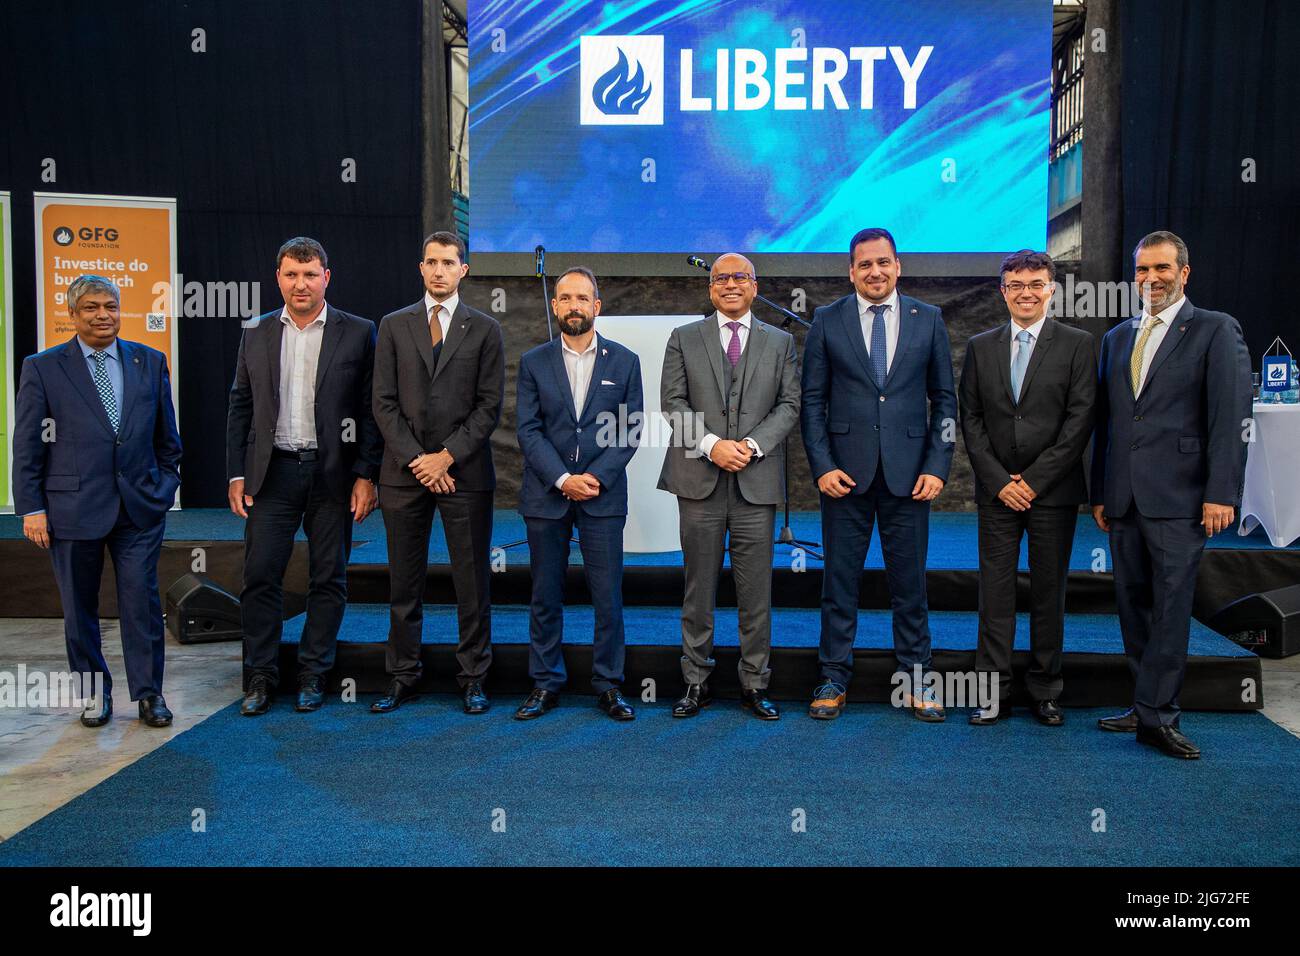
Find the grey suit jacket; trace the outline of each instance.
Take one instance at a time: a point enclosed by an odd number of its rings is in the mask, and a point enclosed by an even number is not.
[[[433,363],[427,314],[423,300],[385,316],[380,323],[374,368],[373,413],[386,445],[380,476],[380,484],[417,486],[419,482],[407,465],[421,454],[446,449],[455,459],[448,472],[462,491],[492,491],[496,484],[490,438],[500,419],[504,388],[505,368],[502,330],[496,320],[460,301],[451,319],[436,367]]]
[[[705,319],[674,329],[666,349],[661,380],[661,410],[672,427],[673,439],[666,455],[658,487],[680,497],[697,500],[709,497],[723,471],[699,451],[699,443],[708,433],[737,440],[752,438],[764,454],[737,473],[740,492],[750,504],[780,504],[784,489],[785,439],[799,417],[801,399],[797,355],[792,335],[753,318],[746,345],[737,432],[729,436],[725,388],[726,376],[716,313]]]

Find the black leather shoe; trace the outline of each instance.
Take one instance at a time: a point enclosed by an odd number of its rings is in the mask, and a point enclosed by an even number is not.
[[[240,711],[243,716],[258,716],[264,714],[269,710],[271,690],[269,678],[263,675],[254,675],[250,680],[241,705]]]
[[[773,701],[767,699],[764,689],[742,689],[742,707],[751,712],[756,717],[763,720],[777,720],[780,716],[779,710]]]
[[[1137,731],[1139,722],[1135,709],[1131,708],[1122,713],[1109,717],[1101,718],[1097,721],[1100,729],[1114,732],[1133,733]]]
[[[299,690],[295,706],[295,710],[299,712],[310,712],[319,709],[323,703],[323,678],[317,675],[301,677],[299,685]]]
[[[394,711],[410,700],[417,698],[420,694],[412,687],[395,680],[391,683],[387,693],[371,704],[371,712],[378,713],[386,713]]]
[[[1185,759],[1198,759],[1201,755],[1200,750],[1175,727],[1164,725],[1153,728],[1139,724],[1136,733],[1138,742],[1154,747],[1170,756]]]
[[[635,719],[635,713],[633,709],[624,698],[619,688],[613,688],[601,694],[597,701],[597,705],[607,716],[620,721],[627,721]]]
[[[528,720],[538,718],[558,705],[559,696],[557,693],[538,688],[533,690],[526,699],[515,712],[515,719],[522,720]]]
[[[1036,701],[1033,706],[1032,711],[1035,718],[1039,723],[1050,726],[1058,726],[1064,724],[1064,713],[1054,698]]]
[[[82,713],[79,719],[83,726],[90,728],[101,727],[108,723],[112,715],[112,702],[111,695],[105,693],[98,698],[87,699]]]
[[[173,720],[173,714],[167,707],[164,697],[160,694],[154,694],[139,700],[139,718],[149,727],[161,728],[170,726]]]
[[[490,707],[490,702],[483,688],[481,681],[474,680],[468,683],[463,690],[463,708],[465,714],[481,714],[487,712]]]
[[[1010,705],[1005,702],[1000,702],[997,708],[991,707],[975,709],[970,715],[968,720],[969,724],[979,726],[995,724],[1010,717],[1011,711]]]
[[[674,705],[672,709],[672,716],[676,718],[687,718],[697,716],[700,711],[713,701],[707,683],[703,684],[688,684],[684,695]]]

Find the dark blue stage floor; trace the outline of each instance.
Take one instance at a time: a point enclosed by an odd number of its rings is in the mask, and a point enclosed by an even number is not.
[[[934,512],[930,520],[929,568],[934,569],[973,570],[978,568],[977,518],[974,513]],[[190,509],[170,513],[165,537],[178,541],[242,541],[244,522],[225,509]],[[377,512],[355,529],[352,563],[371,565],[388,563],[382,516]],[[1107,538],[1089,517],[1080,514],[1070,569],[1083,571],[1092,568],[1096,548],[1108,552]],[[497,546],[523,540],[526,535],[523,519],[516,511],[500,509],[495,512],[493,542]],[[1261,532],[1242,537],[1233,532],[1222,533],[1209,541],[1207,547],[1217,549],[1275,550]],[[791,526],[797,538],[815,541],[821,540],[819,512],[797,512],[791,514]],[[627,565],[679,565],[680,551],[647,554],[626,554]],[[440,520],[434,523],[429,554],[430,564],[447,564],[449,558]],[[21,519],[11,515],[0,516],[0,538],[21,538]],[[873,569],[884,568],[878,536],[874,537],[865,567]],[[526,544],[507,553],[508,562],[527,562],[527,549]],[[777,546],[774,562],[778,566],[790,563],[790,547]],[[576,546],[570,560],[576,564],[582,562]],[[1021,567],[1027,568],[1025,550],[1022,544]],[[819,561],[808,556],[809,567],[821,566]],[[1300,551],[1300,541],[1285,550]]]
[[[369,714],[370,695],[352,704],[332,700],[318,713],[299,715],[282,702],[262,719],[242,718],[233,704],[0,845],[0,866],[73,866],[434,865],[966,865],[1262,866],[1300,864],[1295,828],[1300,741],[1260,714],[1190,714],[1183,724],[1205,753],[1193,763],[1164,758],[1126,735],[1099,732],[1094,721],[1106,711],[1070,709],[1063,728],[1040,727],[1023,713],[994,727],[971,727],[962,719],[928,726],[885,704],[851,704],[835,722],[812,721],[791,705],[775,724],[756,721],[732,702],[718,702],[694,721],[673,720],[667,703],[640,705],[637,721],[618,725],[597,713],[589,697],[569,696],[546,718],[524,725],[510,718],[516,699],[499,697],[488,715],[465,718],[453,696],[425,696],[392,715]],[[206,811],[206,832],[191,830],[194,807]],[[1105,831],[1094,830],[1098,807],[1105,812]],[[799,813],[806,833],[791,827]]]
[[[1123,648],[1115,616],[1098,614],[1068,614],[1065,622],[1065,653],[1122,655]],[[627,607],[624,612],[627,645],[675,645],[681,638],[681,607]],[[814,609],[772,608],[773,646],[817,648],[819,639],[820,612]],[[932,611],[928,614],[935,650],[973,651],[976,646],[978,619],[976,612]],[[349,604],[339,635],[340,642],[363,644],[385,643],[389,626],[389,607],[372,604]],[[529,609],[523,605],[494,606],[492,613],[492,642],[497,645],[528,644]],[[1188,656],[1251,658],[1255,655],[1193,619]],[[855,648],[888,650],[893,648],[890,611],[860,611]],[[424,644],[456,644],[457,618],[455,606],[426,605],[423,638]],[[574,645],[590,645],[595,621],[590,605],[565,608],[565,642]],[[715,644],[720,647],[739,647],[736,609],[719,607],[715,620]],[[306,616],[300,615],[284,623],[283,642],[298,643]],[[1029,615],[1019,614],[1017,621],[1016,650],[1029,651]]]

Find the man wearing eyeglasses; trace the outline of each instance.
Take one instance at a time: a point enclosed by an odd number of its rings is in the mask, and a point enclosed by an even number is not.
[[[778,720],[779,709],[765,694],[770,678],[771,582],[775,509],[784,494],[784,439],[798,419],[800,400],[796,353],[792,335],[754,319],[750,310],[757,293],[756,269],[746,257],[732,253],[718,258],[710,271],[710,297],[717,311],[703,320],[673,329],[666,349],[661,380],[661,407],[673,430],[673,443],[667,451],[658,487],[678,497],[685,584],[682,625],[684,694],[673,708],[673,717],[693,717],[711,701],[708,680],[713,668],[714,613],[718,578],[725,549],[729,550],[737,597],[740,646],[739,676],[743,706],[758,719]]]
[[[851,239],[849,275],[855,292],[817,310],[805,344],[801,425],[810,466],[821,493],[822,530],[825,553],[819,662],[821,675],[808,713],[815,719],[834,719],[842,712],[852,671],[861,578],[874,524],[878,522],[892,607],[894,647],[898,673],[909,678],[921,671],[922,689],[903,679],[903,702],[919,720],[942,722],[946,715],[929,681],[931,649],[925,581],[929,509],[948,477],[955,440],[957,408],[948,335],[939,308],[896,292],[901,265],[892,235],[885,229],[869,227]]]
[[[1065,721],[1059,705],[1067,573],[1080,505],[1087,501],[1083,456],[1091,434],[1096,398],[1096,347],[1089,332],[1058,323],[1046,314],[1054,291],[1055,265],[1047,254],[1022,249],[1002,260],[1000,287],[1011,321],[971,337],[967,345],[959,389],[963,436],[975,475],[980,571],[979,618],[976,669],[994,690],[970,716],[970,724],[988,725],[1010,716],[1011,662],[1015,631],[1017,576],[1021,539],[1027,535],[1030,584],[1030,664],[1025,678],[1034,717],[1044,725],[1059,726]]]

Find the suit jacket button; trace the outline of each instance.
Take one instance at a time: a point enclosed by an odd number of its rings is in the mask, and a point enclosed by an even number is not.
[[[1131,444],[1130,449],[1132,450],[1136,450],[1138,449],[1138,445],[1136,442]]]
[[[577,428],[576,431],[579,434],[581,434],[582,430],[581,428]]]
[[[879,399],[880,402],[885,402],[886,398],[884,395],[881,395]]]
[[[874,427],[873,425],[874,430],[879,431],[880,426],[879,425],[875,425]]]
[[[1138,415],[1134,415],[1134,421],[1140,421],[1142,420],[1142,416]]]
[[[1022,420],[1022,416],[1020,415],[1016,415],[1015,418],[1016,421],[1020,421]]]

